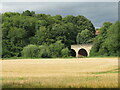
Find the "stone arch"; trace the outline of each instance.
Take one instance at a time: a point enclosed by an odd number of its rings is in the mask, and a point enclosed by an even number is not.
[[[78,57],[87,57],[88,56],[88,52],[83,48],[81,48],[78,52]]]
[[[79,44],[77,45],[71,45],[71,49],[74,49],[76,53],[76,57],[79,57],[79,53],[78,55],[79,50],[83,48],[84,49],[86,50],[87,54],[88,57],[90,52],[90,51],[93,45],[94,44]]]
[[[76,57],[76,51],[73,49],[70,50],[71,56]]]

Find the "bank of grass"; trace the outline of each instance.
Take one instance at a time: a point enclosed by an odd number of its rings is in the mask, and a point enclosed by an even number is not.
[[[3,88],[118,88],[118,84],[116,78],[112,77],[108,75],[108,77],[104,76],[84,76],[80,77],[76,76],[77,77],[73,76],[75,77],[41,77],[43,78],[36,77],[26,78],[28,77],[24,78],[7,78],[3,80]],[[108,79],[111,78],[111,80]]]
[[[2,58],[2,60],[6,60],[19,59],[58,59],[59,57],[57,58],[58,57],[52,58],[45,58],[33,57],[12,57],[8,58]],[[68,57],[60,57],[62,59],[64,59],[75,58],[77,57],[73,57],[72,56]]]
[[[120,58],[120,57],[116,56],[89,56],[87,57],[85,58]]]
[[[57,58],[58,57],[54,58],[45,58],[33,57],[12,57],[8,58],[2,58],[2,60],[6,60],[19,59],[58,59],[59,57]],[[118,58],[119,60],[120,57],[114,56],[88,56],[86,57],[78,57],[81,58]],[[68,56],[70,57],[60,57],[61,59],[73,59],[77,57]]]
[[[19,59],[43,59],[41,58],[28,57],[11,57],[9,58],[2,58],[2,60],[6,60]]]
[[[115,68],[117,69],[107,71],[101,72],[94,72],[91,74],[100,74],[113,73],[120,73],[120,68]]]

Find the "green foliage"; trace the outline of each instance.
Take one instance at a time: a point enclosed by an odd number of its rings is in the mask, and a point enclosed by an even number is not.
[[[17,57],[21,56],[21,52],[22,48],[20,47],[15,46],[11,41],[7,40],[2,40],[2,57],[5,58],[9,57],[7,58],[12,57]]]
[[[84,44],[91,43],[92,35],[91,31],[90,31],[86,29],[84,30],[80,33],[78,33],[76,40],[77,44]]]
[[[76,24],[76,20],[77,21],[75,16],[69,15],[67,15],[67,16],[63,18],[63,20],[66,24],[68,22],[71,23]]]
[[[2,50],[2,56],[3,58],[16,57],[22,57],[21,52],[23,52],[23,56],[26,57],[43,57],[41,58],[48,57],[68,57],[69,55],[69,50],[71,45],[74,44],[85,44],[90,43],[94,41],[94,45],[91,50],[90,55],[93,56],[117,56],[120,50],[120,43],[119,45],[120,39],[119,30],[120,26],[119,22],[116,22],[116,23],[112,25],[112,23],[108,22],[103,23],[103,26],[99,29],[100,33],[99,35],[95,37],[95,29],[92,23],[86,17],[79,15],[77,16],[69,15],[65,17],[63,19],[61,15],[58,15],[54,16],[43,14],[37,14],[36,15],[34,11],[31,11],[27,10],[22,13],[11,12],[7,12],[2,14]],[[31,54],[29,53],[32,52]]]
[[[62,44],[60,47],[59,46],[59,45],[57,41],[62,41],[60,42],[64,45],[64,49],[66,47],[70,49],[71,44],[76,44],[76,37],[78,33],[80,33],[86,29],[87,29],[93,34],[91,34],[92,36],[90,37],[94,37],[94,35],[95,29],[93,25],[88,19],[83,16],[75,16],[69,15],[63,18],[62,17],[61,15],[51,16],[52,15],[40,14],[35,14],[35,12],[33,11],[25,10],[27,11],[23,11],[23,13],[9,12],[3,13],[2,16],[2,37],[3,43],[2,41],[3,48],[2,53],[2,57],[19,57],[21,56],[21,52],[25,46],[29,45],[31,44],[40,46],[45,45],[44,48],[43,49],[39,49],[44,53],[38,53],[41,55],[38,57],[61,57],[61,51],[63,48]],[[49,53],[49,51],[51,52],[51,49],[54,49],[54,52]],[[55,50],[54,47],[55,45],[57,45],[55,48],[57,49]],[[48,45],[46,47],[45,43],[46,44]],[[60,52],[58,53],[54,53],[56,52]],[[58,49],[58,47],[60,48]],[[61,50],[61,46],[62,48]],[[8,47],[9,46],[11,47]],[[48,48],[49,46],[49,49]],[[51,54],[53,55],[50,55]]]
[[[68,48],[64,48],[63,50],[62,48],[61,55],[63,57],[68,57],[70,54],[70,52]]]
[[[38,57],[45,58],[50,58],[51,57],[51,53],[48,45],[44,44],[45,45],[41,45],[40,44],[39,49]]]
[[[118,56],[118,54],[120,50],[120,42],[119,44],[120,38],[119,32],[120,28],[119,30],[120,24],[118,21],[113,24],[109,23],[111,22],[106,22],[102,25],[104,26],[100,28],[100,35],[97,36],[94,42],[94,44],[91,50],[90,55],[93,56]]]
[[[110,28],[107,34],[107,37],[104,43],[104,44],[109,52],[109,55],[112,56],[118,56],[120,49],[120,42],[119,44],[120,40],[120,33],[119,35],[120,28],[119,30],[120,26],[120,23],[118,21],[114,23]]]
[[[38,57],[39,47],[35,45],[29,45],[25,47],[24,46],[22,53],[23,57]]]
[[[112,24],[113,23],[108,22],[104,22],[103,25],[99,30],[100,30],[100,34],[97,36],[96,37],[94,41],[94,44],[90,52],[90,56],[107,56],[108,55],[108,51],[103,43],[104,43],[104,42],[107,37],[107,33],[109,29]]]
[[[56,20],[62,20],[62,16],[61,15],[57,15],[52,17]]]
[[[9,32],[8,33],[8,38],[10,38],[12,42],[16,42],[21,39],[25,39],[24,38],[26,34],[25,30],[20,28],[12,27],[14,28],[11,27]]]
[[[22,53],[23,57],[32,57],[30,58],[36,57],[45,58],[49,58],[54,57],[52,58],[63,57],[68,57],[69,55],[69,49],[64,47],[64,44],[61,43],[61,41],[56,41],[55,43],[48,45],[46,44],[38,46],[34,45],[29,45],[23,48],[23,49]]]
[[[104,22],[102,27],[100,29],[100,34],[103,38],[103,42],[105,40],[107,36],[107,32],[110,27],[112,24],[113,23],[108,22]]]
[[[50,44],[54,43],[59,40],[61,40],[65,45],[70,47],[70,45],[75,43],[75,41],[77,33],[75,26],[71,23],[65,23],[67,24],[62,23],[64,24],[55,24],[51,27],[53,28],[47,28],[49,29],[45,28],[47,27],[41,26],[39,30],[38,29],[35,35],[34,40],[35,38],[37,42],[35,43],[38,45],[40,45],[44,43]]]
[[[2,29],[2,38],[3,42],[2,43],[3,46],[2,55],[3,53],[2,57],[14,57],[18,56],[17,57],[21,56],[21,52],[24,46],[28,45],[30,41],[29,42],[29,37],[30,39],[33,35],[34,37],[35,31],[35,25],[36,19],[32,17],[24,16],[20,15],[19,13],[15,13],[9,12],[10,13],[5,13],[1,16],[3,16]],[[11,47],[8,47],[9,46]]]
[[[78,32],[82,32],[80,31],[87,29],[91,31],[93,38],[95,35],[95,29],[92,23],[90,22],[92,21],[90,21],[86,18],[83,16],[78,15],[76,18],[77,20],[76,24],[77,26]]]
[[[91,31],[92,35],[93,38],[95,35],[95,29],[92,23],[91,24],[91,20],[90,22],[86,17],[79,15],[75,17],[76,16],[69,15],[63,18],[63,22],[67,23],[70,22],[68,23],[73,23],[76,27],[77,28],[77,32],[79,32],[79,33],[84,30],[87,29]]]
[[[49,49],[50,47],[51,56],[54,57],[61,57],[61,51],[64,47],[64,44],[61,43],[61,41],[56,41],[56,43],[52,44],[50,44]]]
[[[7,12],[3,14],[2,17],[3,19],[8,18],[15,16],[19,16],[20,14],[21,13],[14,12],[10,13],[12,12]]]
[[[27,10],[23,12],[22,15],[27,16],[35,16],[35,13],[36,12]]]

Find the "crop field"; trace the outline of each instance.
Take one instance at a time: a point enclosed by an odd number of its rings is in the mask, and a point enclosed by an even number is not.
[[[6,60],[2,60],[2,77],[1,79],[3,88],[117,88],[118,86],[118,59],[116,58],[72,58],[70,59],[20,59]]]

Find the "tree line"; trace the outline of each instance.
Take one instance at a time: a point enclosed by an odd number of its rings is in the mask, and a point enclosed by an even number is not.
[[[91,21],[86,18],[86,17],[79,15],[78,16],[68,15],[65,18],[60,15],[53,16],[44,14],[37,14],[33,11],[26,10],[21,13],[15,12],[7,12],[2,14],[2,57],[4,58],[17,57],[41,57],[43,58],[48,57],[46,58],[53,57],[67,57],[71,56],[70,46],[73,44],[81,44],[94,43],[94,45],[91,51],[90,55],[93,56],[105,55],[106,56],[116,55],[119,43],[115,43],[116,42],[118,41],[118,36],[114,37],[117,32],[118,32],[118,28],[117,26],[119,22],[117,22],[113,24],[109,22],[104,23],[102,27],[100,29],[100,35],[96,36],[95,35],[95,28],[91,22]],[[117,49],[112,49],[113,47],[117,47]],[[115,45],[114,44],[112,48],[113,41],[114,43]],[[105,53],[102,52],[107,52]]]
[[[66,51],[70,50],[71,43],[72,44],[83,43],[81,42],[76,41],[76,38],[78,34],[83,33],[84,30],[86,32],[84,33],[91,32],[90,35],[90,36],[85,43],[95,36],[95,29],[93,25],[90,20],[89,21],[86,17],[79,15],[77,16],[69,15],[65,17],[64,18],[60,15],[53,16],[44,14],[35,14],[35,12],[33,11],[26,10],[21,13],[15,12],[7,12],[2,14],[2,47],[3,45],[2,52],[3,50],[2,55],[3,58],[16,57],[21,57],[24,50],[23,49],[27,47],[25,46],[31,47],[31,45],[41,46],[46,46],[53,47],[53,49],[56,48],[54,44],[58,43],[58,42],[64,45],[64,50],[61,51]],[[53,56],[50,57],[54,57],[54,54]],[[52,45],[53,43],[54,47]],[[66,49],[67,47],[68,49],[68,50]],[[67,54],[66,56],[68,56]],[[57,55],[56,56],[57,58]]]
[[[120,22],[118,21],[117,21],[114,23],[107,22],[103,23],[103,26],[99,29],[100,33],[99,35],[95,37],[94,44],[91,50],[90,55],[93,56],[120,56],[120,52],[119,54],[120,50]]]

